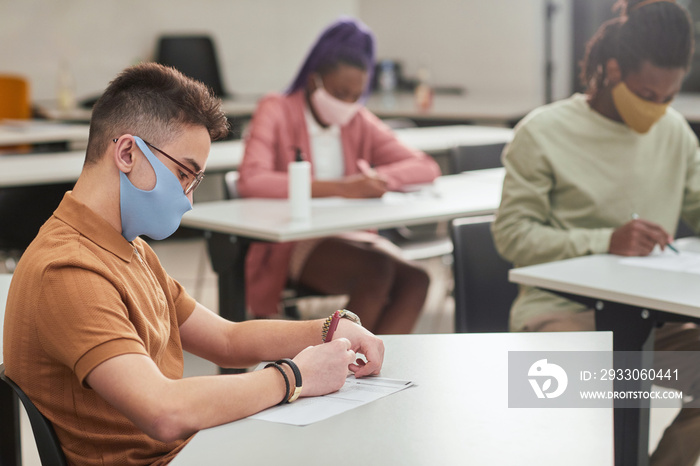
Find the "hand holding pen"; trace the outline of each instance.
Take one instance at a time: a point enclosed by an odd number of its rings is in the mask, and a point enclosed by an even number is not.
[[[352,322],[350,320],[338,317],[338,311],[333,316],[330,323],[330,327],[324,338],[324,343],[334,342],[336,338],[348,339],[351,343],[351,350],[365,356],[367,362],[359,358],[354,361],[354,363],[348,365],[348,369],[354,373],[357,378],[361,377],[379,374],[383,363],[384,353],[384,345],[382,340],[377,337],[360,325]]]
[[[365,177],[373,179],[379,181],[385,185],[387,184],[386,179],[373,168],[371,166],[367,161],[363,159],[359,159],[357,162],[357,166],[360,171]]]
[[[357,161],[357,166],[360,172],[359,174],[351,175],[343,179],[344,189],[345,192],[344,197],[351,198],[375,198],[380,197],[388,190],[386,180],[372,168],[366,160],[361,159]]]
[[[624,256],[645,256],[650,254],[656,245],[659,245],[662,250],[667,246],[673,251],[678,253],[678,250],[672,246],[673,237],[658,224],[640,218],[634,213],[631,220],[614,231],[611,238],[609,248],[609,253]]]

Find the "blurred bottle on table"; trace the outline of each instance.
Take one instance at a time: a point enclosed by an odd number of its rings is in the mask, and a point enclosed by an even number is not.
[[[380,62],[379,89],[384,93],[392,93],[396,91],[397,83],[397,77],[396,66],[394,61],[385,59]]]
[[[62,61],[59,66],[57,81],[57,96],[58,106],[60,110],[69,110],[75,108],[76,104],[75,89],[75,81],[69,65],[66,61]]]
[[[311,166],[309,161],[305,160],[300,148],[295,148],[295,160],[289,163],[288,170],[288,196],[290,208],[291,221],[309,221],[311,216]]]
[[[416,105],[420,110],[427,111],[432,107],[433,101],[433,90],[430,84],[430,73],[428,69],[423,67],[418,69],[417,74],[417,84],[414,91]]]

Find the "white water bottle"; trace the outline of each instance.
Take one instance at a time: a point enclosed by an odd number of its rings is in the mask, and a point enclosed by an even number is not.
[[[297,147],[294,162],[290,162],[288,168],[288,176],[289,184],[288,188],[291,219],[294,221],[306,221],[310,219],[311,213],[311,166],[309,162],[304,160],[302,156],[301,149]]]

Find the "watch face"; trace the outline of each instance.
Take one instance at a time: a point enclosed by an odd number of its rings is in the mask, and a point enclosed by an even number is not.
[[[350,311],[346,310],[342,310],[340,316],[344,318],[346,318],[359,325],[361,325],[361,322],[359,317],[354,313]]]

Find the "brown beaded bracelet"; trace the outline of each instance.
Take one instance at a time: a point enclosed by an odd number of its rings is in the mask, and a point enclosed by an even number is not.
[[[286,403],[288,399],[289,395],[290,387],[289,380],[283,368],[279,364],[275,363],[270,363],[265,366],[265,368],[273,367],[279,371],[282,375],[284,379],[286,388],[284,397],[281,402],[277,404],[278,406]]]

